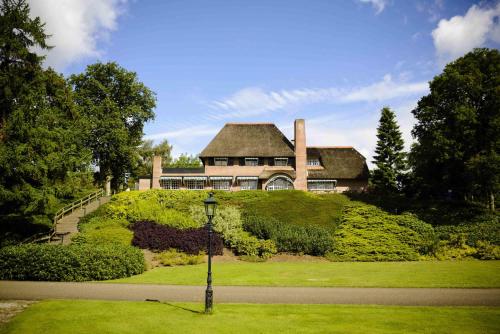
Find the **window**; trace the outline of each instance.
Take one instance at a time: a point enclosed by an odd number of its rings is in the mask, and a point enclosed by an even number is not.
[[[240,189],[243,190],[257,190],[258,184],[258,180],[241,180],[240,183]]]
[[[281,190],[294,189],[293,184],[293,182],[288,177],[282,176],[278,176],[271,179],[266,187],[266,190],[271,191],[277,190]]]
[[[163,190],[164,189],[180,189],[181,183],[181,179],[160,179],[160,184]]]
[[[308,190],[311,191],[334,191],[336,187],[336,181],[334,180],[308,180]]]
[[[320,166],[320,162],[319,159],[308,159],[307,162],[307,166]]]
[[[204,188],[204,180],[188,179],[184,181],[185,182],[187,189],[194,190],[203,190]]]
[[[274,165],[277,166],[287,166],[288,164],[288,158],[275,158],[274,161]]]
[[[245,158],[245,166],[258,166],[259,160],[258,158]]]
[[[231,181],[227,180],[216,180],[212,181],[213,190],[230,190]]]
[[[217,166],[227,166],[228,164],[228,158],[214,158],[214,165]]]

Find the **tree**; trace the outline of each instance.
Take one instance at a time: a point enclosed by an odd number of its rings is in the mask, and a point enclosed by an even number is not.
[[[41,69],[41,65],[44,57],[39,55],[33,50],[37,48],[42,50],[51,48],[46,43],[47,36],[44,31],[44,25],[38,17],[34,19],[30,18],[30,12],[29,7],[25,0],[2,0],[0,4],[0,130],[4,127],[8,117],[15,106],[15,102],[19,95],[23,93],[23,90],[32,88],[28,85]],[[0,132],[0,143],[3,138]]]
[[[0,136],[0,213],[5,214],[18,214],[27,219],[48,222],[48,214],[54,210],[60,198],[70,195],[75,189],[69,189],[64,185],[76,175],[72,172],[87,170],[89,153],[79,145],[81,141],[79,117],[72,98],[71,90],[64,78],[52,70],[43,70],[41,63],[44,58],[31,51],[33,47],[47,49],[43,27],[39,18],[31,19],[29,15],[29,8],[25,1],[16,1],[2,0],[0,7],[0,97],[1,111]]]
[[[201,167],[202,165],[200,160],[198,156],[192,155],[188,155],[187,153],[183,153],[185,154],[182,154],[169,165],[169,167],[184,168],[192,168]]]
[[[165,168],[170,164],[172,160],[171,155],[172,146],[169,144],[167,138],[157,145],[153,145],[153,140],[143,140],[137,151],[138,157],[138,161],[137,166],[135,169],[134,174],[137,178],[137,176],[150,175],[152,172],[152,162],[154,156],[162,156],[162,167]]]
[[[136,73],[128,71],[113,62],[104,64],[100,63],[89,65],[84,73],[70,77],[70,81],[73,87],[76,102],[80,108],[80,112],[86,120],[86,126],[85,130],[87,137],[85,144],[93,153],[93,162],[99,166],[98,180],[102,185],[110,176],[112,188],[116,190],[124,183],[124,174],[131,171],[135,163],[137,147],[141,144],[144,123],[154,118],[153,110],[156,105],[155,94],[141,82],[138,79]]]
[[[388,107],[384,107],[381,111],[381,116],[379,121],[379,125],[377,129],[377,137],[378,139],[373,162],[376,166],[371,178],[371,182],[376,190],[384,192],[394,192],[401,189],[401,185],[406,169],[406,155],[404,151],[404,143],[401,132],[397,123],[395,114]]]
[[[417,121],[411,134],[418,140],[411,149],[410,159],[417,184],[423,194],[439,195],[450,190],[455,196],[460,195],[465,197],[478,196],[484,198],[490,208],[494,208],[494,199],[500,188],[499,181],[500,168],[498,154],[500,147],[500,51],[492,49],[477,49],[447,65],[442,73],[434,78],[430,83],[430,94],[421,98],[413,113]]]

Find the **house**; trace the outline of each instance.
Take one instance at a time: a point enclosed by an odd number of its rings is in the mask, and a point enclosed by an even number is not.
[[[204,165],[200,168],[161,168],[161,157],[154,157],[152,179],[140,179],[139,190],[152,188],[175,189],[190,189],[194,190],[209,189],[234,191],[243,190],[276,190],[291,189],[326,192],[363,191],[368,185],[368,169],[365,158],[353,147],[306,147],[306,137],[305,120],[299,119],[294,122],[294,140],[290,141],[273,123],[227,123],[198,156]]]

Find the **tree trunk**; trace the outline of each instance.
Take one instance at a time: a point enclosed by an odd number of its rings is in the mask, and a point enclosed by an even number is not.
[[[489,207],[491,211],[495,211],[495,197],[493,192],[490,192],[489,199]]]

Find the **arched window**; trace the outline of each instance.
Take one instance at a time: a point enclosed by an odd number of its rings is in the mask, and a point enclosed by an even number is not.
[[[267,192],[268,191],[281,190],[285,190],[294,189],[293,182],[288,176],[283,175],[279,175],[271,178],[268,183],[266,187]]]

